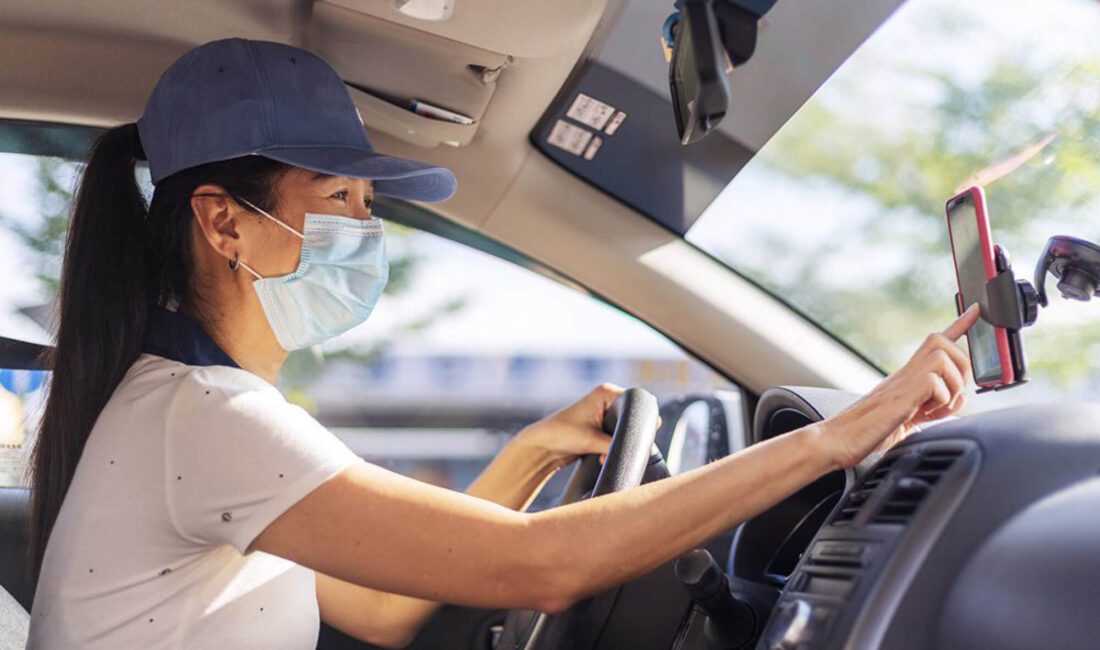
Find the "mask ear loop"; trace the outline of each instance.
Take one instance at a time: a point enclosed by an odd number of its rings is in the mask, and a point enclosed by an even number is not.
[[[234,259],[229,261],[229,268],[234,271],[238,270],[238,266],[242,266],[259,280],[264,278],[256,272],[248,265],[240,260],[239,255],[239,251],[234,255]]]
[[[292,227],[269,214],[265,211],[261,209],[242,198],[233,196],[233,198],[247,205],[254,210],[262,214],[273,221],[277,224],[298,237],[300,239],[305,240],[304,233],[300,233]]]
[[[230,197],[248,206],[253,210],[260,213],[299,238],[305,240],[304,234],[299,232],[292,227],[259,208],[250,202],[240,197],[233,195],[217,193],[201,193],[197,194],[193,194],[194,197]]]
[[[304,241],[304,234],[300,233],[290,226],[259,208],[243,198],[234,196],[233,198],[245,204],[255,211],[260,213],[288,231]],[[243,266],[248,271],[259,280],[264,278],[245,263],[239,260],[239,251],[235,256],[234,260],[230,262],[230,268],[236,270],[237,265]]]
[[[304,241],[304,234],[300,233],[290,226],[261,209],[250,202],[240,197],[234,195],[230,195],[209,193],[210,194],[196,194],[192,196],[209,196],[214,197],[229,196],[240,202],[245,204],[255,211],[265,216],[277,224]],[[247,264],[240,260],[239,256],[239,252],[236,252],[233,260],[228,261],[230,270],[236,271],[238,266],[242,266],[258,280],[265,279]]]

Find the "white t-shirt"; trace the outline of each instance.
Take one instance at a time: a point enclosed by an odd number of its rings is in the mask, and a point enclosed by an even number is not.
[[[190,365],[151,354],[142,354],[128,371],[95,423],[48,543],[31,616],[29,650],[196,648],[201,649],[315,649],[320,626],[313,570],[259,551],[242,555],[254,538],[282,513],[331,476],[362,460],[302,408],[288,403],[274,386],[249,371],[223,365]]]

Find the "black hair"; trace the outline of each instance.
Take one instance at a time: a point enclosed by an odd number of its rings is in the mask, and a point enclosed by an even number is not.
[[[198,311],[202,297],[196,289],[193,250],[193,214],[190,197],[198,186],[210,182],[271,212],[276,209],[276,182],[290,166],[255,154],[191,167],[159,180],[148,205],[136,179],[136,161],[145,159],[135,123],[127,123],[103,132],[88,149],[70,213],[56,317],[56,345],[45,354],[46,366],[52,371],[45,407],[33,448],[30,467],[31,499],[30,561],[32,579],[38,576],[46,545],[91,430],[106,403],[141,351],[151,308],[172,302],[182,311]]]

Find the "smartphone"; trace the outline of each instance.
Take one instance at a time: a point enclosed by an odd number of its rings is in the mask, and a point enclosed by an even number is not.
[[[946,207],[948,227],[959,290],[960,306],[963,311],[975,302],[986,306],[986,283],[998,275],[984,193],[981,187],[974,186],[947,201]],[[1007,329],[992,325],[983,318],[979,319],[966,335],[975,383],[982,388],[995,388],[1013,384],[1016,380]]]

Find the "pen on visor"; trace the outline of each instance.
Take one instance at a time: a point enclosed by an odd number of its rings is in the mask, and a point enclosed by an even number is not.
[[[410,109],[414,112],[422,116],[439,120],[452,122],[457,124],[468,125],[474,124],[475,120],[465,115],[444,109],[424,102],[419,100],[413,99],[410,103]]]

